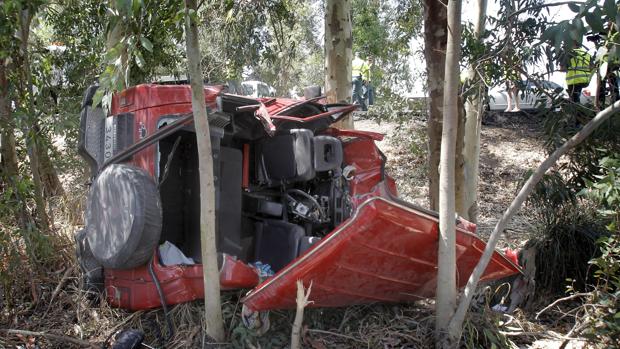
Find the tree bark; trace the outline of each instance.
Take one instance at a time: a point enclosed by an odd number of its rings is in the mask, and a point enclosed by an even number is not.
[[[39,163],[38,169],[40,174],[45,197],[64,196],[64,189],[61,183],[56,170],[48,153],[49,144],[45,139],[41,139],[46,136],[41,132],[37,122],[34,123],[33,128],[38,138],[42,140],[37,148]]]
[[[328,103],[333,103],[348,102],[351,97],[352,65],[352,38],[351,5],[350,0],[327,0],[325,11],[325,93]],[[352,114],[349,115],[334,125],[339,128],[354,129]]]
[[[457,108],[458,112],[456,140],[455,157],[455,208],[456,212],[459,216],[466,217],[467,213],[464,207],[464,197],[466,193],[465,174],[464,167],[465,169],[464,148],[464,137],[466,117],[465,112],[463,98],[459,95],[457,98]]]
[[[9,181],[17,177],[18,173],[18,164],[16,150],[16,143],[14,131],[13,121],[11,118],[10,100],[8,90],[8,83],[6,71],[7,69],[4,60],[0,60],[0,121],[2,130],[1,135],[0,149],[1,163],[1,173],[4,180]]]
[[[540,164],[536,170],[528,179],[517,195],[496,225],[490,237],[483,254],[473,271],[463,292],[463,296],[454,315],[450,321],[449,328],[449,336],[454,343],[458,343],[462,330],[462,325],[481,276],[485,270],[492,256],[500,236],[512,218],[518,211],[529,195],[534,189],[537,184],[543,177],[547,170],[551,168],[563,155],[587,138],[590,134],[604,122],[620,110],[620,101],[618,101],[600,112],[577,133],[572,137]]]
[[[436,309],[436,331],[438,348],[454,348],[447,335],[449,322],[454,312],[456,305],[456,256],[455,191],[455,155],[459,108],[458,97],[460,80],[459,75],[460,46],[461,38],[461,23],[460,19],[461,7],[461,0],[449,0],[447,14],[448,18],[447,29],[448,34],[445,64],[445,81],[443,101],[443,124],[441,148],[439,195],[439,227],[440,231],[438,245],[438,263]]]
[[[474,66],[468,68],[467,79],[474,85],[476,90],[471,99],[465,100],[466,117],[465,121],[463,157],[464,161],[464,170],[463,195],[457,203],[462,207],[462,211],[461,215],[472,222],[476,223],[478,210],[477,193],[479,170],[480,141],[481,123],[484,111],[484,102],[486,99],[486,89],[483,82],[476,73]],[[487,3],[487,0],[477,0],[477,17],[474,27],[474,32],[475,38],[479,40],[485,27]]]
[[[218,342],[224,341],[225,337],[221,307],[219,275],[217,260],[215,223],[215,196],[213,166],[213,160],[207,111],[206,107],[202,71],[200,61],[200,54],[197,25],[190,15],[190,11],[197,13],[197,7],[196,0],[185,0],[185,16],[186,44],[188,68],[192,92],[192,108],[196,133],[199,158],[200,202],[201,211],[200,222],[201,244],[203,271],[205,307],[205,319],[208,335]]]
[[[439,194],[439,163],[441,143],[442,128],[444,76],[445,62],[445,55],[447,40],[447,13],[446,6],[442,1],[434,0],[424,0],[424,40],[425,44],[424,51],[427,69],[427,86],[429,97],[427,132],[428,137],[429,207],[434,210],[438,210]]]

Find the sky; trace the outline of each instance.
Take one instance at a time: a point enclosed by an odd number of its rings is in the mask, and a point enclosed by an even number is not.
[[[414,53],[410,58],[410,68],[413,73],[412,75],[418,77],[414,85],[414,89],[408,92],[406,96],[423,96],[425,89],[425,78],[424,73],[425,69],[425,65],[423,53],[423,37],[419,37],[412,40],[411,47]],[[569,9],[567,5],[550,7],[550,18],[556,21],[559,21],[574,18],[574,13]],[[477,0],[464,0],[462,7],[462,22],[473,22],[476,15]],[[560,72],[554,72],[548,79],[565,87],[565,74]],[[499,3],[494,0],[488,0],[487,14],[492,15],[496,14],[499,9]],[[540,69],[541,72],[545,67],[531,67],[532,70]],[[548,3],[560,2],[558,1],[545,1]]]

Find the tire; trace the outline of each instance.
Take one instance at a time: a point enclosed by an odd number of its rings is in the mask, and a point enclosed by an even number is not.
[[[155,248],[159,242],[162,226],[162,216],[160,196],[156,185],[150,175],[140,168],[122,164],[112,164],[103,170],[95,180],[90,190],[86,219],[88,230],[87,239],[94,256],[105,268],[122,269],[128,269],[146,264],[153,254]]]
[[[87,229],[80,229],[74,237],[76,244],[76,254],[82,277],[84,290],[89,291],[102,292],[104,288],[104,279],[102,266],[94,256],[90,248],[87,238]]]

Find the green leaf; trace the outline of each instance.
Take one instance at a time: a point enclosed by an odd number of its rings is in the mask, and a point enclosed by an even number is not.
[[[101,102],[104,96],[105,92],[103,88],[98,88],[93,98],[92,104],[95,106],[99,105]]]
[[[132,4],[132,0],[116,0],[116,6],[115,6],[119,13],[124,16],[130,17],[132,13],[131,14]]]
[[[603,22],[600,16],[598,16],[593,12],[589,12],[585,14],[585,18],[586,22],[591,28],[593,32],[602,32],[603,30]]]
[[[140,12],[139,13],[141,6],[142,8],[142,0],[133,0],[132,7],[133,14],[137,16]]]
[[[142,47],[143,47],[150,52],[153,52],[153,45],[151,41],[147,38],[141,35],[140,40]]]
[[[605,0],[603,7],[604,11],[609,18],[615,18],[618,10],[615,0]]]
[[[558,32],[558,28],[557,26],[554,26],[547,28],[543,33],[541,37],[541,41],[548,41],[553,39],[556,35],[557,30]]]
[[[140,51],[136,51],[135,54],[135,61],[139,68],[142,69],[146,64],[146,63]]]
[[[568,6],[571,11],[575,13],[579,13],[580,9],[580,6],[574,3],[568,3]]]

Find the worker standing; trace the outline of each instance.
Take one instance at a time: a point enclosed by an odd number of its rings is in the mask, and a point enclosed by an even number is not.
[[[364,79],[369,80],[369,64],[358,55],[360,54],[356,52],[354,58],[352,62],[352,103],[360,105],[362,111],[367,111],[367,107],[365,102],[364,95],[362,88]]]
[[[585,49],[580,47],[574,49],[569,53],[566,65],[566,82],[568,93],[573,103],[580,103],[580,96],[583,88],[588,86],[589,84],[592,73],[592,69],[591,65],[592,57]]]

